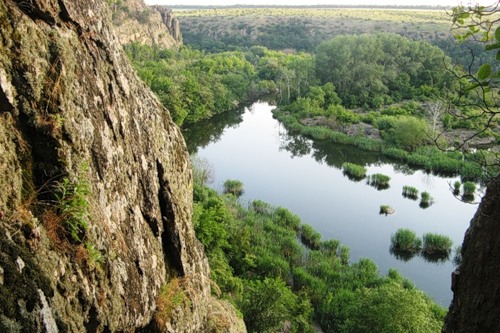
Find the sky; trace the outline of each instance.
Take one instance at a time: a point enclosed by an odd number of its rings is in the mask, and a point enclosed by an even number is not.
[[[185,1],[177,0],[144,0],[149,5],[155,4],[166,5],[230,5],[239,4],[262,5],[317,5],[371,5],[444,5],[455,6],[461,3],[468,4],[470,0],[305,0],[294,1],[286,0],[229,0],[224,1],[220,0],[189,0]],[[490,5],[498,0],[476,0],[472,3],[479,3],[482,5]]]

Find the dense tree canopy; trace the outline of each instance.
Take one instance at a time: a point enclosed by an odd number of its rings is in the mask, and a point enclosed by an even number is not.
[[[430,91],[436,91],[444,86],[450,78],[444,67],[447,59],[441,50],[425,42],[411,41],[401,36],[389,34],[375,34],[377,35],[340,36],[320,44],[316,51],[316,69],[318,78],[324,83],[331,82],[336,88],[339,96],[347,107],[362,106],[378,107],[382,105],[407,99],[419,94],[429,94],[420,87],[430,87]]]

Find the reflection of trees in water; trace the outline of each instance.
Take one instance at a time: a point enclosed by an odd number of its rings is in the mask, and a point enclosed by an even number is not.
[[[400,173],[404,175],[413,175],[417,169],[411,167],[406,164],[397,163],[393,163],[393,165],[395,172]]]
[[[330,166],[341,170],[343,163],[348,162],[363,165],[377,165],[384,161],[378,152],[373,152],[359,149],[351,145],[339,144],[326,141],[318,141],[312,143],[313,157],[319,162],[325,162]]]
[[[407,262],[418,256],[422,257],[426,262],[430,263],[434,263],[441,264],[447,262],[450,258],[450,253],[435,253],[431,254],[424,252],[416,252],[404,251],[396,250],[390,247],[389,251],[391,255],[392,255],[398,260],[405,262]]]
[[[292,158],[305,156],[310,154],[311,150],[311,141],[308,139],[300,135],[294,135],[288,134],[286,130],[280,130],[279,134],[280,136],[280,144],[279,149],[280,151],[285,150],[290,152]]]
[[[190,154],[195,154],[199,148],[203,148],[213,142],[217,142],[223,134],[225,129],[237,127],[242,121],[245,108],[242,108],[236,111],[227,112],[217,115],[210,119],[198,122],[185,127],[182,131]]]

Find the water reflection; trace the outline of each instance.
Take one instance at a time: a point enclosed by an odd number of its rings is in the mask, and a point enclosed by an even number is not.
[[[390,247],[389,251],[391,255],[392,255],[397,259],[404,262],[407,262],[413,259],[413,258],[417,256],[417,253],[409,251],[405,251],[397,250],[392,247]]]
[[[233,112],[226,112],[215,116],[211,119],[206,120],[181,128],[186,142],[188,150],[190,154],[197,154],[198,149],[206,147],[208,144],[219,141],[224,132],[228,128],[236,128],[242,121],[245,108],[242,108]]]
[[[389,251],[391,255],[395,257],[398,261],[408,262],[413,259],[417,257],[422,257],[426,262],[436,264],[442,264],[450,260],[450,253],[434,253],[430,254],[425,252],[418,253],[420,252],[403,251],[394,249],[393,247],[390,247]]]
[[[206,158],[212,163],[217,174],[213,187],[219,190],[226,179],[239,179],[245,184],[245,195],[243,201],[259,199],[274,205],[287,207],[316,229],[325,240],[337,239],[351,248],[351,257],[353,261],[368,257],[378,263],[381,274],[390,268],[395,268],[443,305],[447,305],[451,298],[449,276],[454,264],[445,258],[426,258],[439,264],[429,264],[421,254],[389,253],[388,246],[391,235],[399,228],[409,228],[420,234],[431,232],[449,235],[455,244],[461,244],[466,229],[475,210],[475,206],[465,204],[453,196],[451,186],[458,178],[440,178],[432,179],[431,174],[394,162],[374,152],[360,150],[355,147],[327,142],[313,142],[306,137],[290,134],[272,116],[269,103],[256,103],[255,108],[247,113],[220,117],[225,123],[213,121],[198,126],[202,133],[194,133],[187,138],[191,153],[197,150],[199,155]],[[347,162],[366,166],[368,174],[382,174],[390,176],[390,190],[378,191],[362,182],[349,181],[342,173],[342,165]],[[431,209],[420,209],[417,201],[408,200],[400,195],[404,186],[413,186],[421,192],[430,192],[437,202]],[[397,212],[389,218],[377,214],[381,205],[393,206]],[[242,119],[242,124],[234,126]],[[207,144],[211,140],[218,140]]]
[[[311,140],[308,139],[302,136],[296,135],[291,135],[286,133],[286,130],[281,130],[280,127],[279,136],[280,144],[279,149],[280,151],[285,150],[290,152],[292,158],[296,157],[300,157],[308,155],[311,153]]]
[[[432,263],[443,263],[447,262],[450,258],[450,254],[448,253],[435,253],[431,254],[424,252],[423,251],[422,256],[427,262]]]

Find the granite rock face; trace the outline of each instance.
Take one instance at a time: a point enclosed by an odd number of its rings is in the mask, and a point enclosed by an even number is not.
[[[171,10],[161,6],[146,6],[142,0],[125,0],[117,4],[111,5],[112,19],[116,32],[121,43],[124,44],[135,42],[149,46],[156,45],[165,48],[177,47],[182,45],[182,37],[179,22],[173,15]]]
[[[188,332],[245,332],[244,324],[231,307],[211,298],[208,263],[201,245],[195,237],[191,222],[192,186],[190,160],[181,134],[164,108],[136,75],[123,52],[111,24],[111,11],[105,2],[97,0],[1,0],[0,8],[0,332],[129,332],[137,331]],[[220,317],[229,319],[214,326],[211,310],[216,308]],[[78,192],[83,201],[60,200],[62,193],[68,198],[78,198]],[[173,292],[177,301],[170,301]]]
[[[500,285],[498,281],[500,270],[500,176],[489,183],[486,193],[466,233],[462,249],[462,260],[460,266],[452,275],[452,288],[454,295],[442,332],[449,333],[482,332],[500,332]]]

